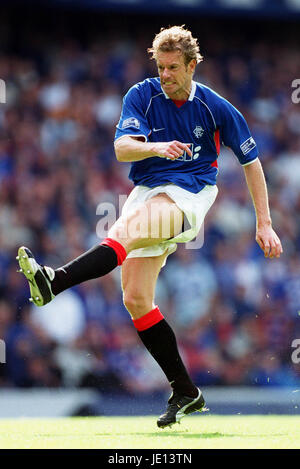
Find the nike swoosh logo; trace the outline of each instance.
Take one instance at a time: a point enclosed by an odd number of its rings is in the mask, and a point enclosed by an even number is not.
[[[157,132],[165,129],[166,128],[161,128],[159,129],[153,128],[153,132]]]

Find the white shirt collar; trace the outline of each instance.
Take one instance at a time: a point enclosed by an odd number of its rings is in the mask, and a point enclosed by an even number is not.
[[[189,101],[193,101],[196,90],[196,82],[194,81],[192,81],[192,83],[190,95],[188,99]]]

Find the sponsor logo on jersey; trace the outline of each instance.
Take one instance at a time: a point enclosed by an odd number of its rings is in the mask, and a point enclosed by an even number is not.
[[[140,123],[138,119],[133,117],[131,117],[124,120],[122,125],[122,129],[127,129],[125,128],[133,127],[137,129],[141,128],[140,127]]]
[[[199,155],[200,150],[201,152],[201,147],[200,145],[196,146],[194,146],[194,143],[191,143],[190,149],[192,153],[192,157],[189,155],[188,155],[186,151],[185,151],[183,155],[179,157],[175,160],[171,160],[174,161],[192,161],[198,159]]]
[[[196,137],[197,138],[201,138],[204,132],[204,129],[202,127],[197,125],[193,131],[193,132]]]
[[[253,137],[250,137],[244,142],[240,145],[241,150],[243,154],[243,155],[247,155],[254,147],[255,149],[256,143]]]

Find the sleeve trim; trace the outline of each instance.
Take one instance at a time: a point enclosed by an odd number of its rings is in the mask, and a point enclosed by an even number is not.
[[[258,161],[258,157],[257,157],[251,161],[241,165],[244,167],[250,165],[256,161],[257,159]]]

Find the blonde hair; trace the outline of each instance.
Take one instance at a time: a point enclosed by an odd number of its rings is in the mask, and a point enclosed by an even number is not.
[[[200,63],[203,59],[199,49],[198,40],[192,36],[191,32],[183,27],[186,25],[180,26],[174,26],[167,28],[161,28],[160,32],[155,36],[152,44],[152,48],[148,48],[148,52],[152,54],[152,59],[157,60],[157,52],[169,52],[178,50],[183,54],[185,65],[187,65],[191,60],[195,59],[197,63]]]

